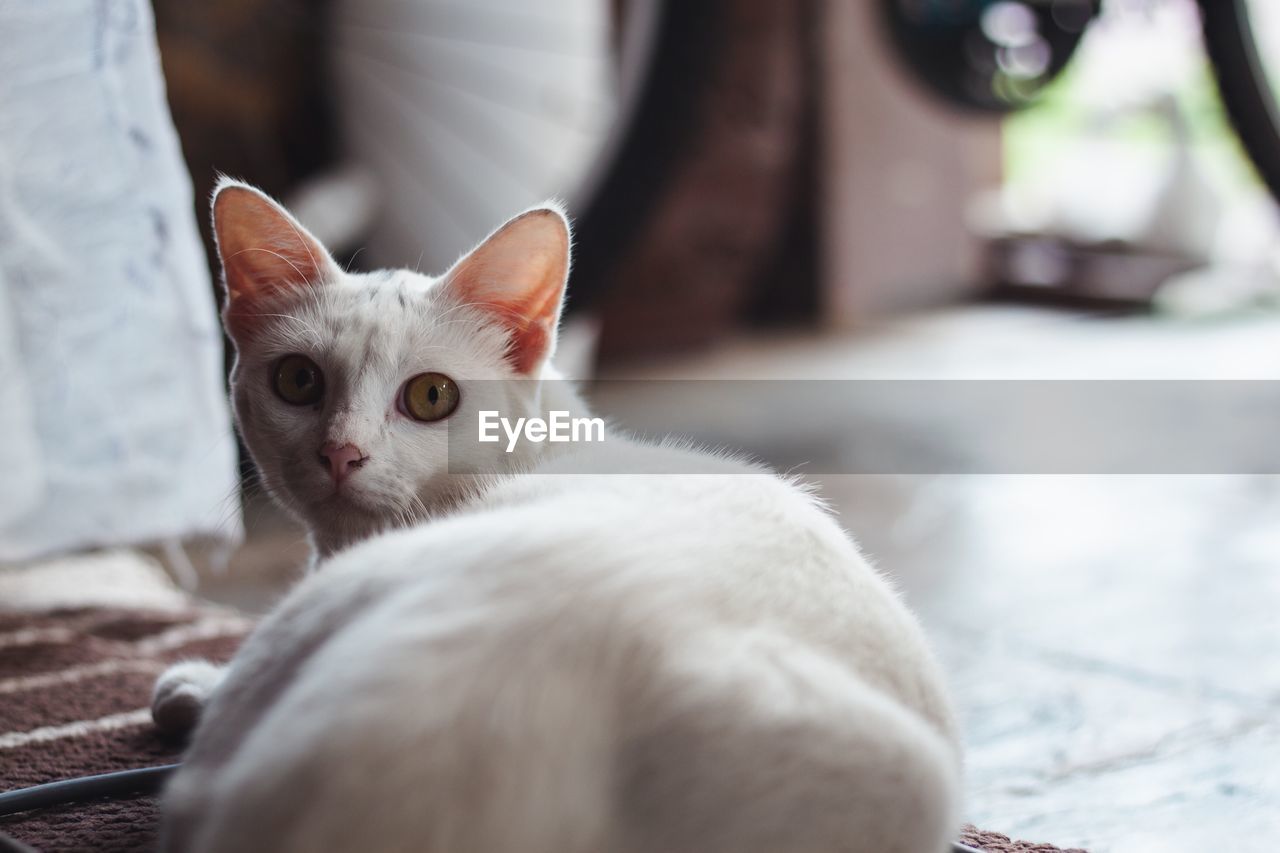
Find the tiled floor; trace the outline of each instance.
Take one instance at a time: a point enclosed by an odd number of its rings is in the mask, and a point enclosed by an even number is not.
[[[1035,478],[957,477],[913,482],[842,478],[824,484],[845,519],[922,615],[950,675],[968,744],[968,814],[973,822],[1018,836],[1100,851],[1266,850],[1280,837],[1280,531],[1280,478]],[[894,495],[887,513],[880,501]]]
[[[922,616],[949,673],[968,743],[968,818],[983,826],[1013,835],[1099,851],[1270,851],[1280,834],[1280,476],[842,476],[815,477],[839,514]],[[983,309],[925,318],[850,340],[741,341],[702,356],[628,373],[659,377],[1172,378],[1280,378],[1280,318],[1192,326],[1146,320],[1081,322],[1046,313]],[[211,591],[225,600],[261,606],[290,574],[304,552],[296,534],[256,506],[249,519],[256,536]],[[786,443],[764,421],[753,444]],[[648,415],[660,422],[666,417],[656,400]]]

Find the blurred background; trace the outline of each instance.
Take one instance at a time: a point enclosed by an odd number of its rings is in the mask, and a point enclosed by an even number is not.
[[[802,414],[810,429],[798,443],[789,418],[697,419],[660,389],[673,380],[1277,380],[1280,372],[1280,6],[1268,0],[550,0],[539,4],[502,0],[157,0],[83,5],[64,56],[5,48],[11,102],[41,116],[49,101],[38,93],[65,62],[89,75],[100,61],[135,62],[164,86],[145,107],[174,131],[173,217],[136,220],[151,240],[163,220],[206,244],[178,266],[189,297],[162,321],[213,336],[216,268],[205,201],[219,172],[243,178],[282,199],[352,270],[402,266],[438,273],[513,212],[550,196],[565,199],[575,220],[577,249],[561,356],[565,370],[591,384],[598,408],[632,426],[739,446],[803,476],[813,455],[852,452],[868,437],[821,404]],[[808,472],[849,529],[921,614],[948,668],[969,744],[967,819],[1004,832],[1092,850],[1267,850],[1280,830],[1280,485],[1273,455],[1253,445],[1219,468],[1105,471],[1062,465],[998,472],[951,462],[900,472],[827,466]],[[165,468],[120,500],[120,486],[154,446],[120,424],[122,451],[80,445],[69,463],[51,441],[86,397],[47,388],[72,355],[49,355],[49,328],[66,328],[84,307],[49,308],[31,268],[9,262],[0,331],[9,349],[13,468],[36,461],[27,498],[0,505],[0,557],[25,566],[108,545],[140,550],[205,598],[261,612],[299,575],[308,551],[299,531],[260,494],[247,460],[235,465],[214,342],[202,348],[199,384],[170,349],[145,362],[158,372],[94,404],[96,412],[129,408],[129,388],[148,387],[151,401],[175,400],[179,385],[208,385],[185,410],[216,433],[174,450],[218,468],[187,501],[190,514],[148,527],[148,499],[173,507]],[[924,405],[874,427],[914,448],[963,447],[982,438],[983,422],[951,423]],[[59,496],[82,494],[102,453],[133,465],[83,500],[87,508],[111,501],[130,524],[107,518],[69,536],[46,519],[67,517]],[[36,181],[10,150],[8,210],[46,210],[48,193],[71,195],[64,171]],[[112,108],[101,114],[106,131],[135,139],[134,159],[165,151]],[[22,122],[11,111],[0,132],[51,149],[45,119]],[[8,25],[47,28],[53,12],[10,1]],[[1025,438],[1069,449],[1073,436],[1058,430]],[[14,213],[0,253],[25,244]],[[1197,409],[1194,395],[1164,419],[1181,423]],[[96,243],[67,266],[80,282]],[[1011,416],[998,401],[985,414],[993,424]],[[137,187],[158,178],[138,165]]]

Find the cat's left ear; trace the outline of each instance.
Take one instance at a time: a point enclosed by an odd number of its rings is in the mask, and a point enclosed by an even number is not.
[[[557,327],[570,264],[571,231],[565,213],[557,205],[550,204],[528,211],[510,220],[452,267],[445,275],[445,285],[461,301],[485,312],[509,333],[508,358],[514,368],[523,375],[532,375],[554,352]]]

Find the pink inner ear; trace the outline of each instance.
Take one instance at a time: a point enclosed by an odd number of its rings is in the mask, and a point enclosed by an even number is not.
[[[456,265],[449,273],[449,285],[463,302],[486,310],[496,322],[507,329],[510,337],[508,360],[520,374],[531,374],[547,356],[552,345],[568,270],[570,236],[562,215],[550,210],[536,210],[512,220]]]
[[[508,359],[518,373],[526,375],[532,374],[542,360],[548,355],[559,307],[559,291],[552,300],[540,303],[494,300],[473,297],[470,301],[474,305],[484,306],[509,333]]]
[[[315,283],[322,277],[331,262],[326,251],[286,211],[264,196],[246,187],[228,186],[218,193],[214,202],[214,226],[228,290],[227,320],[229,326],[250,326],[263,301],[288,291]]]

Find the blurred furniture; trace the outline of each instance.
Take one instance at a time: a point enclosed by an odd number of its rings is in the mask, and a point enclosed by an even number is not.
[[[331,164],[336,149],[322,42],[328,4],[322,0],[238,0],[234,2],[194,3],[183,0],[154,0],[156,29],[169,105],[195,192],[195,212],[213,273],[218,273],[210,225],[208,200],[219,173],[248,180],[277,197]]]
[[[360,209],[367,226],[352,245],[334,247],[357,267],[406,266],[437,273],[511,213],[551,195],[568,200],[582,239],[570,295],[572,309],[599,309],[606,356],[651,352],[710,341],[740,320],[761,289],[796,287],[794,280],[765,283],[761,272],[775,260],[801,191],[798,168],[809,152],[803,133],[813,79],[808,54],[813,1],[782,5],[758,0],[709,0],[695,4],[642,0],[585,0],[528,9],[493,0],[446,7],[431,2],[320,2],[316,0],[249,0],[213,5],[157,0],[160,40],[175,120],[201,200],[219,171],[245,178],[289,202],[307,201],[301,219],[321,233],[326,208]],[[366,217],[363,191],[368,179],[376,205]],[[311,193],[317,187],[356,187],[358,192]],[[324,180],[334,170],[354,178],[345,183]],[[201,201],[197,209],[207,238],[207,214]]]
[[[604,359],[670,352],[709,343],[740,324],[764,291],[810,288],[802,262],[779,267],[778,259],[787,247],[788,225],[809,202],[804,169],[813,153],[811,137],[806,133],[814,104],[810,98],[816,80],[809,56],[813,44],[814,2],[775,3],[768,0],[709,0],[704,5],[705,31],[691,34],[700,41],[700,55],[690,58],[688,76],[670,82],[668,98],[674,102],[679,91],[694,89],[683,143],[665,162],[662,191],[649,215],[632,223],[633,234],[607,271],[608,279],[598,299],[601,322],[600,351]],[[627,197],[606,200],[625,208]]]
[[[893,57],[876,4],[857,0],[824,0],[824,45],[821,206],[823,315],[828,326],[851,329],[886,313],[955,301],[978,292],[984,240],[972,233],[966,222],[966,209],[977,190],[997,184],[1001,173],[1000,122],[989,117],[961,113],[929,98]]]

